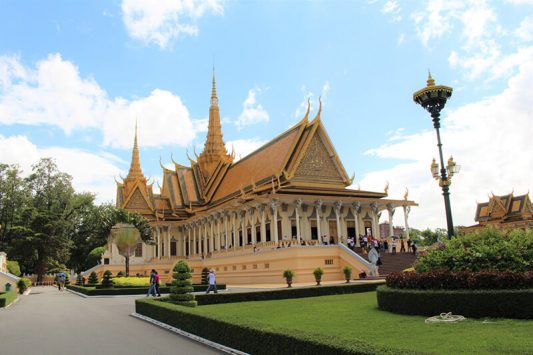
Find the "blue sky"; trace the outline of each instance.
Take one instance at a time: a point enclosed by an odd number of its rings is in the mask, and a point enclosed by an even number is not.
[[[302,118],[308,97],[316,113],[318,97],[322,95],[324,124],[348,172],[356,174],[355,188],[381,191],[388,181],[390,198],[403,198],[406,186],[419,207],[411,211],[412,227],[444,227],[445,221],[440,189],[429,173],[430,160],[437,155],[436,140],[428,114],[412,102],[412,93],[425,85],[429,68],[438,84],[454,86],[454,93],[443,113],[443,137],[445,156],[453,155],[463,170],[452,179],[452,205],[456,224],[472,225],[476,202],[486,201],[489,194],[525,194],[531,186],[533,117],[530,93],[533,79],[533,0],[487,1],[267,1],[177,0],[159,1],[0,1],[0,162],[17,163],[27,172],[38,157],[53,156],[63,170],[72,174],[77,189],[96,192],[100,202],[115,200],[114,178],[127,173],[130,161],[134,122],[138,119],[143,173],[157,182],[162,174],[158,159],[170,167],[172,155],[179,163],[187,163],[186,150],[200,152],[205,135],[213,63],[215,67],[225,142],[243,156],[283,131]],[[402,225],[404,216],[395,215],[395,222]]]

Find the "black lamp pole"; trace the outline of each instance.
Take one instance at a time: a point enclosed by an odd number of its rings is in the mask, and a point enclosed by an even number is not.
[[[451,157],[446,168],[444,163],[440,133],[440,112],[444,107],[449,97],[451,97],[453,89],[450,87],[439,85],[437,87],[430,73],[427,82],[427,86],[413,94],[413,100],[420,105],[430,113],[437,136],[440,164],[440,177],[438,174],[438,165],[433,161],[432,168],[433,177],[438,180],[443,192],[446,213],[448,238],[450,238],[454,235],[454,231],[449,193],[449,187],[451,183],[451,176],[457,171],[454,171],[456,166]],[[447,175],[449,169],[450,176]]]

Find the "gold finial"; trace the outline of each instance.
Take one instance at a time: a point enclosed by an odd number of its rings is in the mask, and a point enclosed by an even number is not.
[[[404,196],[404,200],[407,200],[409,195],[409,191],[407,187],[406,188]]]
[[[435,82],[433,78],[432,77],[430,70],[428,68],[428,77],[427,84],[428,88],[430,86],[434,86],[435,84]]]
[[[306,121],[307,121],[310,111],[311,104],[310,103],[310,98],[308,98],[308,105],[306,113],[303,120]]]
[[[317,114],[314,119],[315,120],[320,120],[321,112],[322,108],[322,104],[321,97],[319,97],[319,108]]]
[[[387,181],[386,180],[386,184],[384,188],[384,193],[388,195],[389,186],[389,182]]]

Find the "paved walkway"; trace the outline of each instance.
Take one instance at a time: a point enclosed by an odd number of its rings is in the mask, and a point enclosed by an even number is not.
[[[17,303],[6,309],[0,309],[0,354],[65,355],[95,355],[129,355],[140,354],[145,355],[168,354],[218,354],[214,350],[163,329],[129,316],[134,310],[134,300],[140,296],[100,298],[83,298],[66,291],[61,293],[55,288],[49,287],[33,287],[29,296],[23,296]]]

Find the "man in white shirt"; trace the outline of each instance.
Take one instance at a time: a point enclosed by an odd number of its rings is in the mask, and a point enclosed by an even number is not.
[[[215,294],[218,293],[216,285],[216,279],[215,274],[213,269],[210,269],[209,273],[208,274],[208,279],[209,285],[207,289],[206,294],[209,294],[210,291],[213,290]]]

